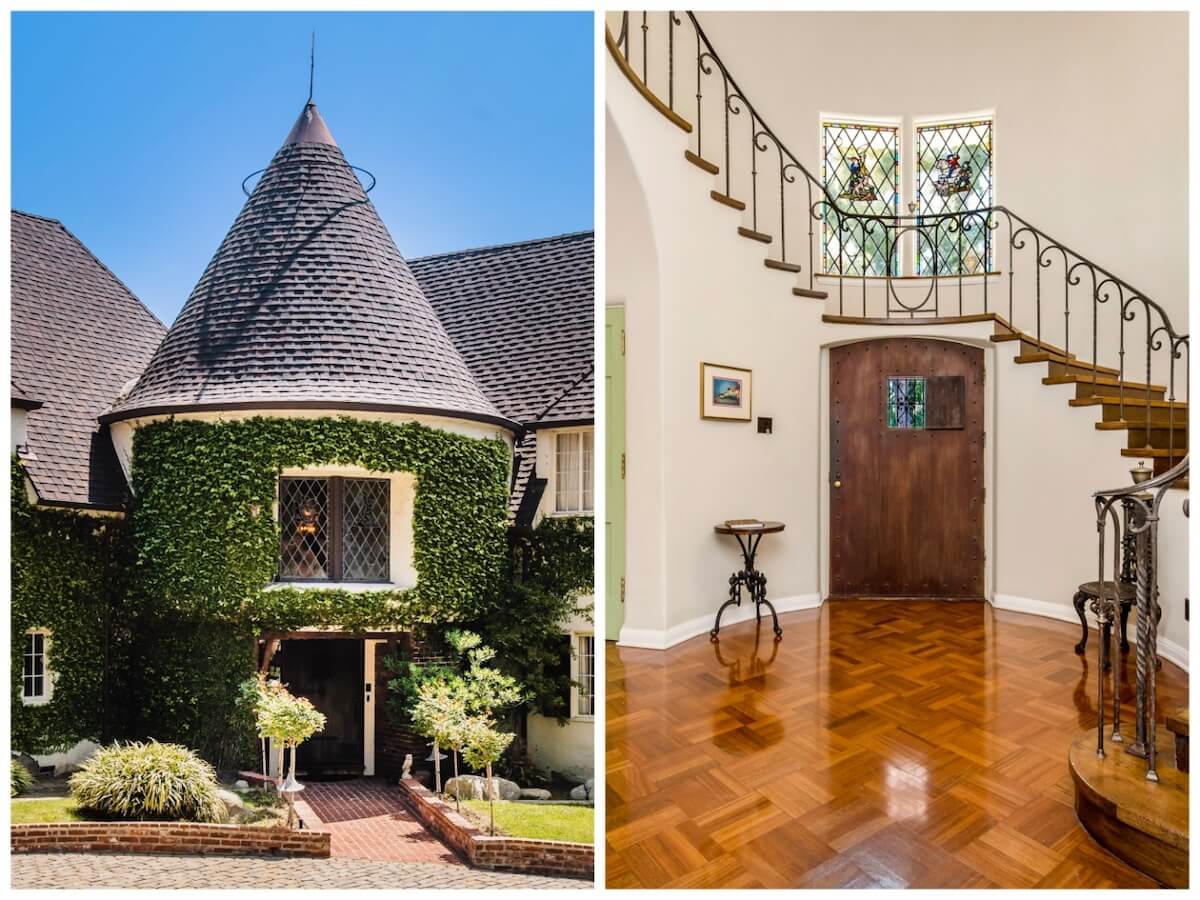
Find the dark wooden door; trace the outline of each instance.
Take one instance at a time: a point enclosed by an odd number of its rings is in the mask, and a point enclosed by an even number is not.
[[[282,679],[293,694],[308,698],[327,719],[324,730],[299,746],[296,769],[310,776],[360,773],[363,768],[363,640],[333,638],[285,639],[279,653]]]
[[[860,342],[831,349],[830,590],[831,596],[983,599],[984,592],[983,350],[947,341],[899,338]]]

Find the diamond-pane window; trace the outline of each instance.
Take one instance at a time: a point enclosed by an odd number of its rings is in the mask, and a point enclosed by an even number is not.
[[[924,429],[926,416],[925,399],[925,381],[924,377],[906,376],[890,376],[886,381],[887,428],[892,429]]]
[[[988,208],[993,205],[993,122],[989,119],[915,126],[916,143],[915,190],[918,216],[922,217]],[[934,222],[919,230],[915,248],[917,271],[920,275],[981,274],[991,270],[991,239],[983,217],[978,220],[968,216],[959,228],[956,222],[938,226]]]
[[[894,124],[822,122],[822,167],[824,185],[842,209],[862,215],[893,217],[899,213],[899,127]],[[894,230],[885,222],[845,219],[839,223],[837,214],[827,209],[823,221],[824,271],[831,274],[879,276],[898,274],[898,254],[893,250]]]
[[[279,575],[281,579],[320,580],[330,578],[330,541],[331,533],[329,480],[313,478],[286,478],[280,480],[280,556]]]
[[[342,511],[342,581],[386,581],[389,574],[389,482],[382,480],[348,479],[343,482]]]

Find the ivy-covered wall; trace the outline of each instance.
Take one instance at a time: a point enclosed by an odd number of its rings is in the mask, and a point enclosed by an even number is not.
[[[22,709],[14,692],[14,746],[34,751],[86,737],[147,738],[184,743],[224,770],[256,762],[250,717],[237,704],[238,684],[254,671],[257,635],[320,626],[345,629],[396,628],[433,636],[452,624],[467,624],[498,649],[503,667],[528,685],[533,703],[556,715],[566,676],[560,664],[558,631],[592,581],[592,521],[549,519],[533,533],[510,535],[507,522],[510,452],[504,441],[473,438],[413,423],[395,424],[342,418],[286,419],[256,418],[216,423],[162,419],[135,432],[132,473],[134,499],[127,522],[14,505],[14,691],[19,691],[20,647],[16,635],[34,624],[51,628],[62,651],[51,656],[59,675],[52,706]],[[409,472],[414,474],[413,557],[419,583],[408,589],[361,592],[270,586],[276,570],[279,535],[274,509],[278,476],[283,470],[317,466],[359,466],[376,472]],[[109,652],[108,679],[101,678],[100,652]],[[107,707],[111,721],[106,732],[98,718]],[[116,703],[102,704],[104,682]]]
[[[129,629],[114,626],[121,619],[120,603],[128,587],[129,559],[126,524],[121,518],[33,507],[26,497],[24,473],[18,461],[11,464],[11,631],[12,747],[26,752],[47,753],[67,748],[84,739],[99,741],[125,731],[127,706],[121,701],[126,685],[122,676],[128,671]],[[22,702],[24,633],[31,628],[48,628],[52,633],[48,654],[56,675],[50,704],[29,707]]]

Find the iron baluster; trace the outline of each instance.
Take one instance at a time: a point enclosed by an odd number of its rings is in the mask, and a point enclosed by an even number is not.
[[[643,57],[642,61],[643,65],[643,83],[649,85],[648,78],[648,12],[643,11],[641,28],[643,41]]]

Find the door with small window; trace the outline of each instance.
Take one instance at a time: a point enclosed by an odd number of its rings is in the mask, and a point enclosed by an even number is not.
[[[830,349],[830,596],[984,599],[984,409],[982,349],[948,341],[903,338],[859,342]]]

